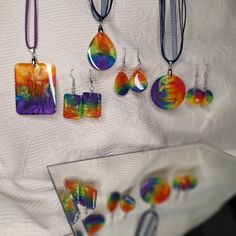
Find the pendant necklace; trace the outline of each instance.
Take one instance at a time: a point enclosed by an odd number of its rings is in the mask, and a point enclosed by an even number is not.
[[[30,46],[28,35],[28,24],[30,0],[26,0],[25,9],[25,42],[32,55],[32,63],[19,63],[15,65],[15,82],[16,104],[16,110],[18,114],[23,115],[48,115],[56,113],[56,100],[55,96],[56,74],[56,70],[54,65],[49,63],[38,63],[36,56],[36,50],[38,43],[38,23],[37,4],[37,0],[33,0],[34,6],[34,41],[33,46]]]
[[[183,81],[177,76],[172,74],[172,67],[175,62],[177,62],[183,51],[184,35],[186,23],[186,0],[170,0],[170,6],[171,28],[171,38],[172,54],[172,58],[168,58],[166,55],[166,18],[166,0],[159,0],[160,12],[160,43],[162,56],[169,66],[167,74],[162,76],[155,81],[152,87],[151,92],[151,96],[152,100],[156,106],[162,109],[167,110],[171,110],[178,107],[183,101],[186,93],[186,89]],[[180,42],[178,46],[178,39],[180,39]],[[178,35],[178,33],[178,26],[180,31]]]
[[[98,11],[95,6],[93,0],[89,0],[93,17],[95,18],[95,20],[99,22],[98,31],[98,32],[92,40],[89,46],[88,51],[88,59],[91,65],[96,69],[101,71],[106,70],[112,67],[114,64],[116,60],[116,51],[114,46],[112,42],[106,34],[104,33],[102,25],[103,21],[109,14],[111,10],[113,2],[113,0],[101,0],[101,14],[98,13]]]

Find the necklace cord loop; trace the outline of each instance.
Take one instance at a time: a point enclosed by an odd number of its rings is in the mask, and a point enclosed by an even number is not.
[[[33,0],[34,4],[34,41],[33,46],[30,46],[29,40],[28,37],[28,32],[29,14],[29,10],[30,0],[26,0],[25,7],[25,40],[26,46],[27,46],[29,50],[33,50],[34,53],[36,49],[38,44],[38,21],[37,4],[37,0]]]
[[[186,4],[186,0],[178,0],[178,13],[179,17],[180,37],[180,42],[178,53],[171,59],[166,56],[165,47],[165,42],[166,36],[165,34],[166,28],[165,24],[166,20],[166,0],[159,0],[160,8],[160,36],[161,52],[163,57],[169,65],[171,63],[173,64],[178,60],[182,53],[183,49],[184,39],[184,35],[186,24],[187,9]],[[177,18],[173,18],[172,21],[172,25],[177,25]],[[178,45],[176,41],[177,41],[177,36],[174,41],[172,38],[172,47],[175,45]],[[174,5],[175,12],[173,13],[173,9],[171,9],[173,15],[174,14],[175,17],[176,15],[176,5]],[[176,0],[172,0],[172,4],[176,4]],[[175,50],[172,48],[172,52],[173,51]],[[172,32],[172,34],[174,33],[176,32]]]
[[[104,19],[108,16],[111,10],[113,2],[113,0],[101,0],[101,13],[99,13],[95,6],[94,1],[95,0],[88,0],[91,8],[92,14],[95,19],[96,20],[101,23],[102,23]]]

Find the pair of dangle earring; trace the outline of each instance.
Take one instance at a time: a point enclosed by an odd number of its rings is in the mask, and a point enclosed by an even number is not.
[[[206,65],[206,70],[204,74],[204,85],[203,89],[200,89],[198,85],[198,79],[199,75],[198,72],[198,68],[196,68],[195,82],[194,87],[189,89],[186,95],[186,103],[190,105],[198,105],[206,106],[210,104],[213,100],[214,97],[212,92],[207,88],[208,72],[208,65]]]
[[[95,93],[94,90],[93,82],[90,69],[90,92],[84,92],[81,96],[76,94],[75,91],[75,79],[71,73],[75,70],[73,69],[72,68],[70,75],[72,79],[72,90],[71,94],[65,94],[64,97],[64,105],[63,114],[64,118],[70,119],[79,120],[86,117],[91,118],[99,118],[101,115],[101,94]]]
[[[130,89],[134,92],[136,93],[140,93],[146,90],[148,86],[148,83],[145,75],[141,68],[142,65],[141,60],[139,54],[139,49],[137,49],[137,60],[138,64],[136,69],[133,73],[129,81],[128,77],[125,72],[125,68],[126,60],[125,61],[126,55],[126,48],[123,48],[124,52],[124,56],[123,58],[121,70],[118,74],[115,81],[114,89],[116,94],[123,96],[127,94]]]

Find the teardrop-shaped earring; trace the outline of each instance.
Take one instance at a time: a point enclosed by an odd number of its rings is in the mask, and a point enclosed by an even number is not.
[[[198,67],[196,64],[196,71],[195,78],[194,87],[189,89],[187,92],[186,97],[186,103],[189,105],[194,105],[201,104],[202,100],[203,100],[204,96],[203,92],[199,89],[198,84],[199,73],[198,72]]]
[[[208,89],[208,73],[209,67],[207,63],[206,65],[206,70],[204,74],[204,84],[203,91],[202,91],[204,95],[204,97],[201,103],[202,106],[206,106],[210,104],[210,102],[211,104],[214,98],[213,93],[209,90]]]
[[[130,79],[130,87],[133,92],[140,93],[146,90],[148,86],[148,83],[145,75],[141,68],[142,65],[140,57],[139,49],[138,48],[136,49],[137,53],[137,60],[138,64],[136,69],[133,73]]]
[[[123,48],[124,54],[122,62],[122,66],[120,71],[117,75],[115,80],[114,89],[116,94],[119,95],[123,96],[127,94],[130,88],[129,84],[129,80],[128,77],[125,72],[126,55],[126,49],[125,47]]]
[[[75,69],[71,69],[70,76],[72,79],[72,89],[71,94],[65,94],[64,97],[64,101],[63,114],[64,118],[78,120],[82,118],[82,98],[80,95],[76,95],[75,92],[75,79],[72,74],[72,73],[74,70]]]

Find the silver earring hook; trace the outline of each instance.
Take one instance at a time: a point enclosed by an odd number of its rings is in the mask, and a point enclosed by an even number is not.
[[[75,96],[75,79],[72,73],[73,73],[74,69],[71,69],[70,74],[71,79],[72,77],[72,91],[71,91],[73,96]]]
[[[210,65],[206,64],[206,69],[204,75],[204,90],[207,90],[207,84],[208,80],[207,82],[208,78],[208,74],[209,66]]]
[[[90,93],[94,93],[94,88],[92,76],[92,72],[90,68],[89,70],[89,74],[90,74],[89,78],[90,82],[90,87],[89,90],[90,88]]]
[[[139,48],[136,48],[137,56],[138,67],[137,65],[138,69],[140,69],[142,64],[140,57],[140,52]]]
[[[36,66],[37,62],[36,51],[34,47],[30,48],[30,51],[32,55],[32,65],[35,66]]]
[[[195,88],[198,86],[198,82],[199,74],[198,70],[198,66],[196,63],[196,71],[195,76],[195,80],[194,84]]]
[[[122,49],[124,53],[122,61],[122,66],[121,71],[124,71],[125,70],[126,58],[126,49],[124,46]]]

